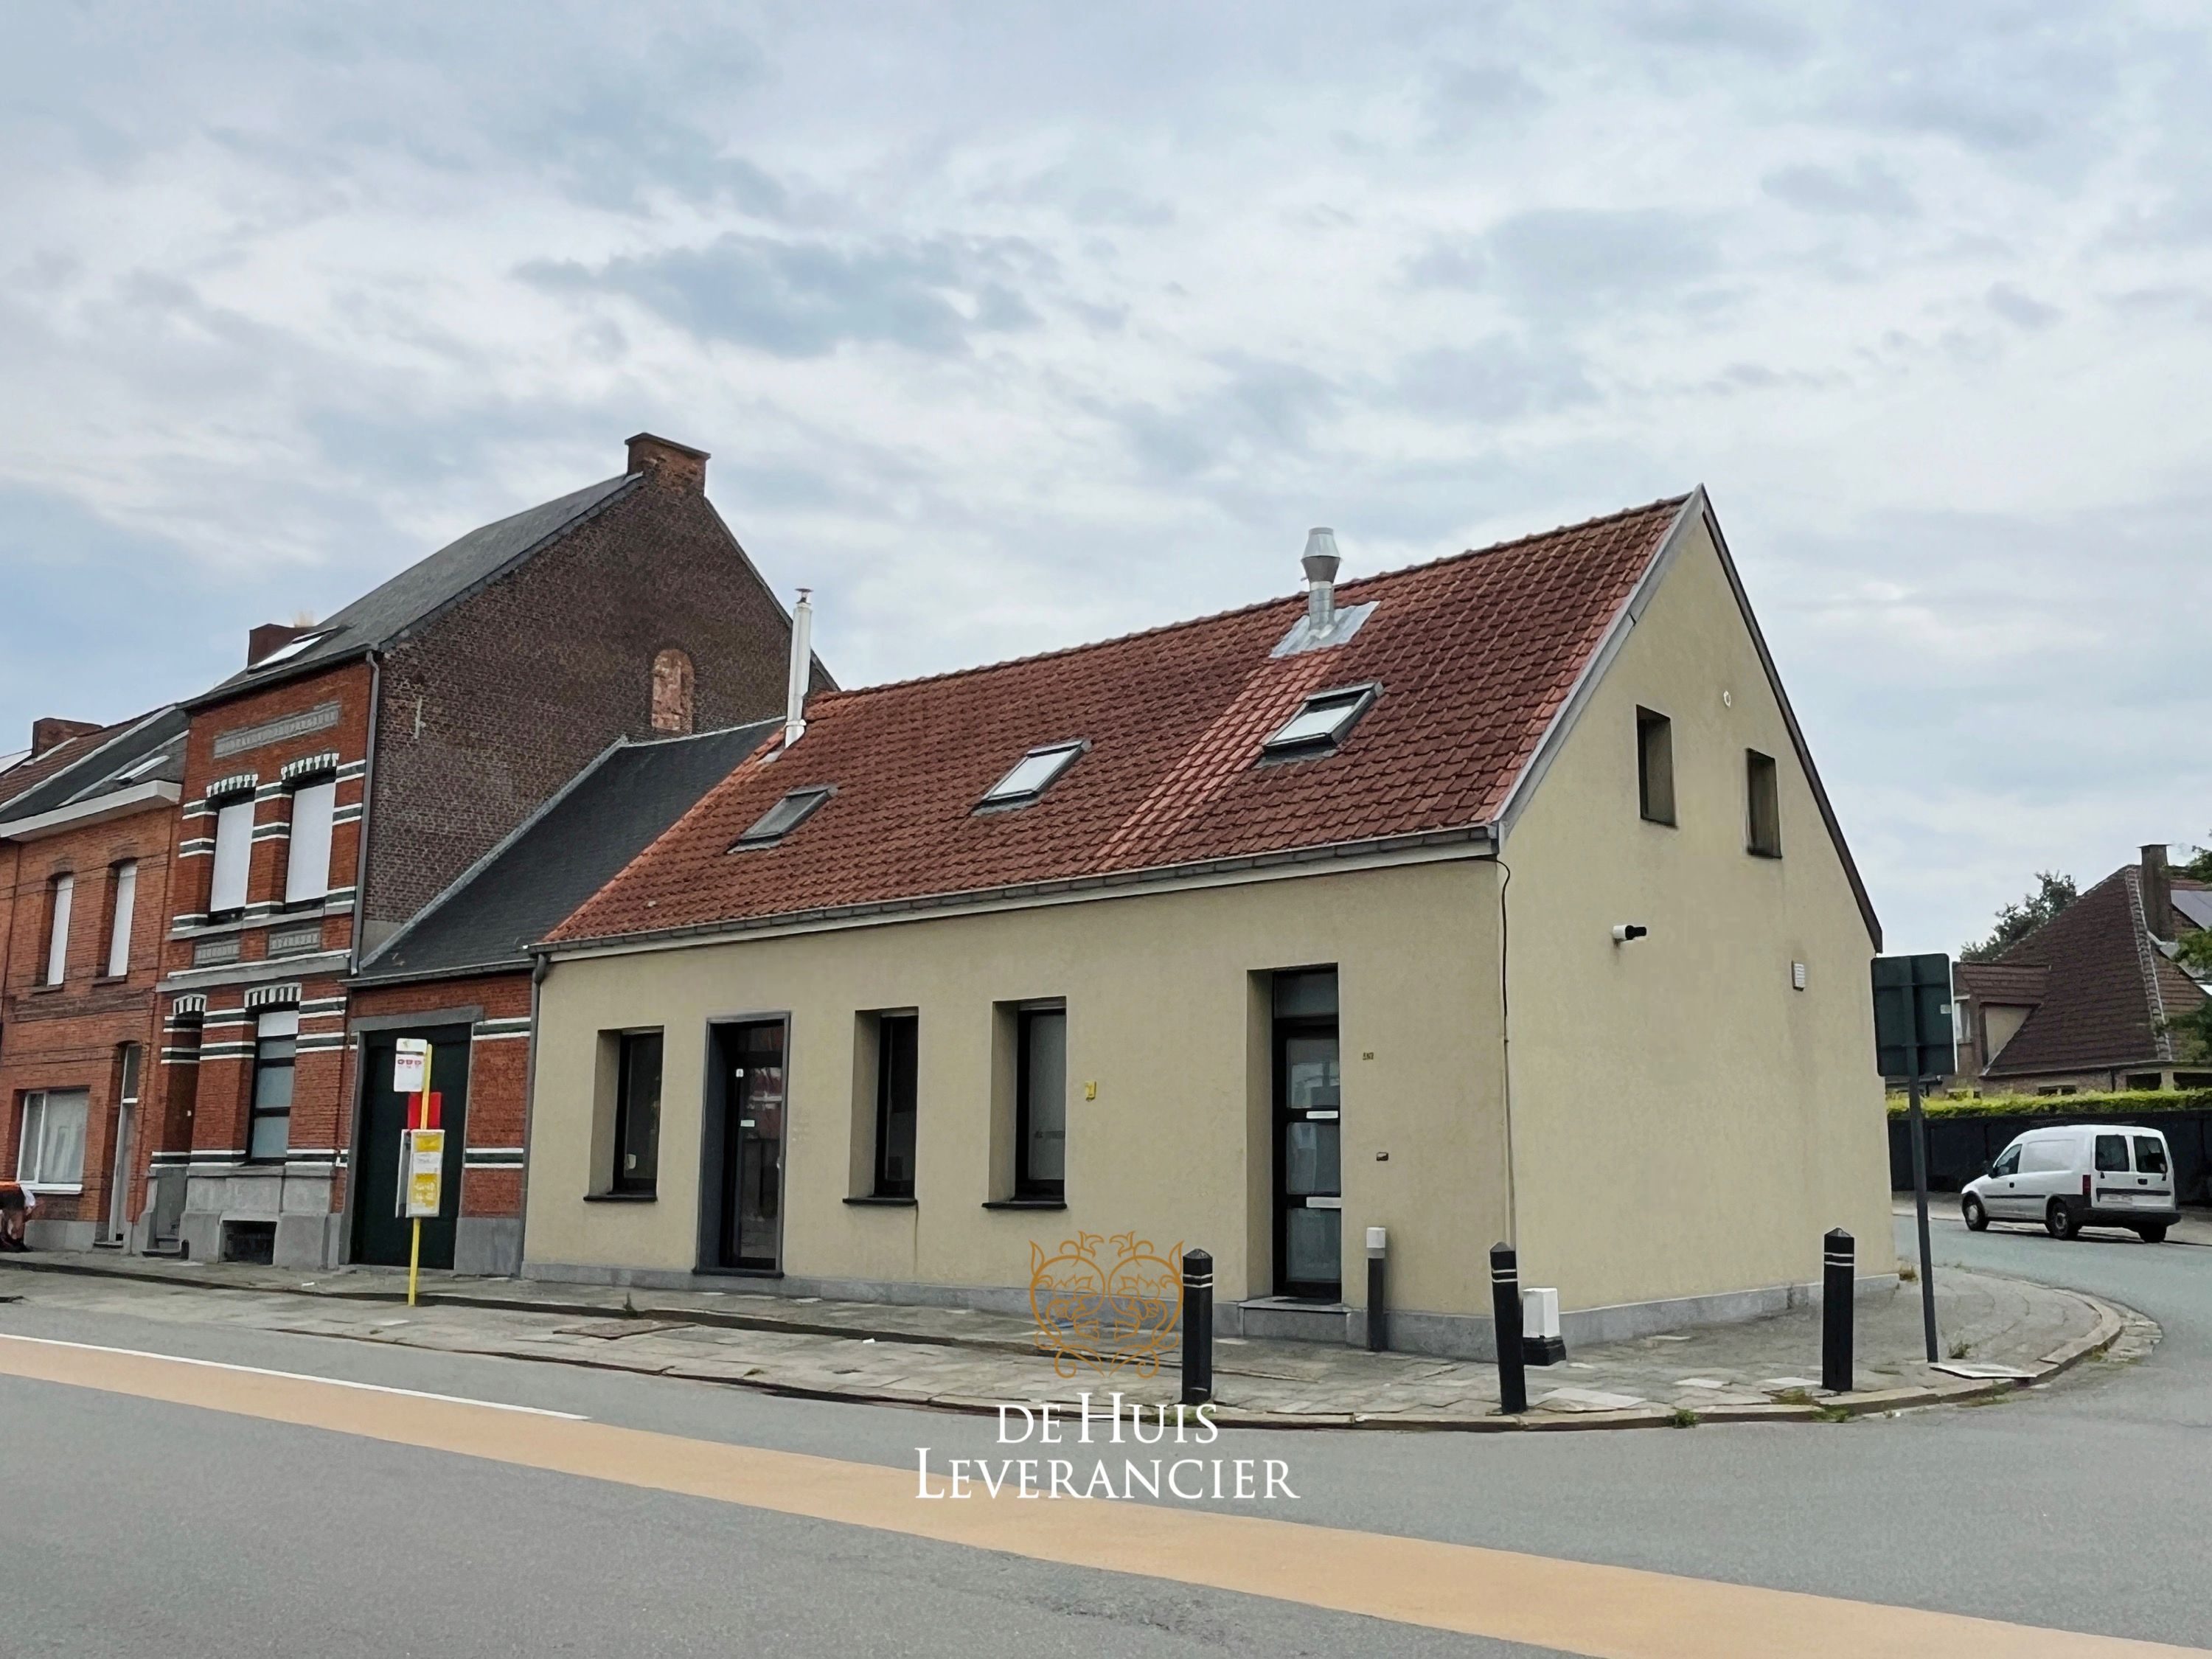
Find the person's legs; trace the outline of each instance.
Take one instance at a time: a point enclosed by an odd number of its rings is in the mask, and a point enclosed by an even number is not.
[[[25,1249],[24,1237],[27,1212],[27,1195],[20,1186],[14,1182],[0,1182],[0,1248],[20,1251]]]

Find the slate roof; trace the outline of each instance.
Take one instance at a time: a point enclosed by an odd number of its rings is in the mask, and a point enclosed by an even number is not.
[[[1989,1003],[2033,1006],[2016,1033],[1982,1073],[1991,1079],[2109,1068],[2173,1060],[2173,1041],[2160,1026],[2199,1005],[2207,993],[2157,947],[2193,925],[2185,909],[2176,905],[2154,928],[2147,924],[2141,866],[2130,865],[2113,872],[1990,964],[1960,964],[1960,987]],[[2177,892],[2203,890],[2185,877],[2171,878]]]
[[[194,701],[210,702],[248,687],[272,684],[376,647],[496,576],[599,510],[637,483],[641,474],[629,473],[599,483],[471,531],[397,574],[318,624],[315,643],[285,659],[242,670]]]
[[[1692,495],[1381,576],[1340,583],[1339,605],[1376,608],[1346,643],[1297,655],[1270,655],[1304,610],[1295,597],[1067,651],[904,684],[823,695],[810,702],[806,734],[790,751],[753,757],[550,935],[556,942],[760,925],[774,919],[867,912],[1060,884],[1096,884],[1241,860],[1272,860],[1486,834],[1668,535],[1704,498]],[[1380,686],[1377,698],[1334,754],[1255,766],[1261,743],[1315,692],[1367,683]],[[1031,748],[1079,739],[1091,745],[1032,805],[977,812],[981,796]],[[836,793],[781,844],[731,853],[732,842],[787,793],[815,785]]]
[[[20,820],[81,803],[114,790],[153,781],[181,782],[184,770],[184,736],[188,717],[182,707],[170,706],[59,744],[0,775],[0,820]]]
[[[610,748],[380,949],[354,979],[358,985],[489,969],[520,969],[527,966],[527,951],[780,727],[780,720],[769,720],[684,737],[637,742],[622,739]]]

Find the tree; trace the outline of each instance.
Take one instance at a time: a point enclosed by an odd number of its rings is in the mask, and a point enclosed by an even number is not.
[[[2034,930],[2055,918],[2079,897],[2074,878],[2063,873],[2046,871],[2037,872],[2037,888],[2019,902],[2006,903],[1997,913],[1994,931],[1988,939],[1966,945],[1960,953],[1962,960],[1976,962],[1991,961]]]
[[[2177,866],[2178,872],[2199,882],[2212,883],[2212,841],[2208,841],[2208,844],[2191,849],[2192,855],[2188,860]]]

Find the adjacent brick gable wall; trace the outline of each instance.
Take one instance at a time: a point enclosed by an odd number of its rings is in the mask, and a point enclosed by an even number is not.
[[[422,907],[617,736],[652,736],[654,658],[672,646],[686,653],[693,666],[694,727],[704,729],[775,715],[783,709],[788,617],[691,478],[653,473],[586,522],[496,582],[438,616],[386,653],[373,807],[365,943],[371,948]]]
[[[145,1152],[160,1142],[160,1111],[153,1103],[157,1072],[154,987],[161,963],[175,811],[160,807],[9,847],[0,867],[10,878],[0,908],[7,929],[0,947],[5,984],[0,1010],[0,1174],[15,1175],[26,1093],[38,1090],[83,1088],[89,1091],[82,1194],[46,1196],[36,1213],[40,1222],[105,1221],[113,1171],[122,1044],[143,1044],[134,1157],[126,1177],[142,1188]],[[45,985],[51,881],[62,872],[75,876],[64,978],[58,988]],[[128,969],[120,977],[107,975],[116,866],[125,860],[137,862]]]

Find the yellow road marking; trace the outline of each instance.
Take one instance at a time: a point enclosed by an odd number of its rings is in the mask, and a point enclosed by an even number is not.
[[[514,1412],[449,1398],[404,1396],[349,1389],[331,1380],[185,1364],[167,1356],[32,1342],[0,1334],[0,1373],[174,1403],[983,1549],[1022,1558],[1186,1583],[1605,1659],[1905,1659],[1989,1650],[2015,1659],[2148,1659],[2203,1650],[1472,1547],[1262,1518],[1128,1503],[1018,1500],[918,1501],[915,1471]]]

